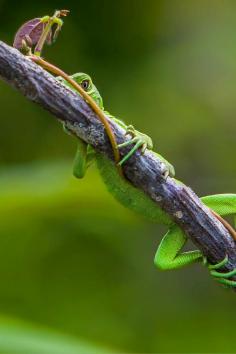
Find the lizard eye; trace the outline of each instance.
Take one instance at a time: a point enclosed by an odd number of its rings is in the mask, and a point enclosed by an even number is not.
[[[81,82],[81,86],[86,92],[88,89],[90,84],[89,80],[84,80]]]

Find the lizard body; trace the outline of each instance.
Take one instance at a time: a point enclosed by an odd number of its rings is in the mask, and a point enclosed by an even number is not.
[[[115,164],[104,155],[96,151],[89,145],[79,139],[78,146],[74,166],[74,175],[78,178],[83,178],[87,169],[93,161],[96,161],[99,172],[110,193],[124,206],[159,224],[167,225],[169,229],[163,238],[159,246],[154,259],[155,264],[160,270],[175,269],[180,268],[196,262],[203,261],[206,265],[206,260],[199,250],[190,251],[181,253],[181,251],[187,241],[187,237],[184,233],[162,209],[143,192],[133,186],[121,176]],[[114,117],[104,110],[102,97],[90,78],[87,74],[78,73],[71,76],[93,99],[100,108],[108,117],[116,122],[132,136],[131,140],[117,146],[121,148],[128,145],[134,145],[126,156],[122,160],[120,164],[125,163],[130,156],[140,147],[144,153],[146,148],[152,149],[152,142],[150,138],[144,134],[137,131],[131,126],[126,126],[124,122]],[[200,198],[204,204],[210,208],[209,212],[212,212],[224,225],[230,232],[235,237],[235,232],[222,217],[224,216],[236,214],[236,194],[220,194]],[[220,272],[220,269],[228,262],[227,254],[224,259],[219,263],[214,265],[208,265],[211,274],[221,283],[227,286],[236,287],[236,282],[230,279],[236,273],[236,269],[226,273]],[[167,175],[174,176],[174,167],[159,154],[153,152],[162,160],[166,167]],[[60,77],[56,78],[65,85],[70,86],[67,81]]]

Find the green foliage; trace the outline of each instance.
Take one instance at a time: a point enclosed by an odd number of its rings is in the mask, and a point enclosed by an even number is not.
[[[49,354],[87,354],[112,353],[104,348],[99,350],[98,346],[93,346],[81,341],[76,340],[70,336],[62,335],[40,327],[36,327],[31,324],[23,323],[25,322],[10,319],[5,317],[0,317],[0,354],[15,354],[19,353],[30,354]]]
[[[164,232],[155,225],[150,225],[115,202],[106,191],[98,176],[92,168],[85,179],[79,182],[72,177],[70,172],[72,163],[52,163],[9,168],[6,172],[2,170],[0,176],[0,191],[1,195],[0,210],[1,219],[0,228],[1,245],[0,250],[0,312],[9,315],[29,320],[39,325],[44,325],[100,345],[121,350],[159,351],[174,351],[177,347],[186,348],[190,351],[201,350],[202,344],[192,340],[195,326],[199,324],[198,335],[207,350],[211,351],[212,345],[208,340],[218,331],[218,316],[227,324],[220,331],[221,336],[214,338],[215,348],[233,350],[234,346],[229,329],[234,324],[234,293],[224,292],[213,283],[205,269],[198,266],[178,272],[166,273],[157,272],[152,261],[159,238]],[[216,311],[223,302],[224,308]],[[172,341],[167,341],[171,332]],[[15,337],[9,329],[9,336]],[[180,335],[184,329],[185,337]],[[205,326],[201,326],[203,317]]]

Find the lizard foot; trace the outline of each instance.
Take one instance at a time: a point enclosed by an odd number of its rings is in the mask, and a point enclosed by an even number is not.
[[[229,279],[230,278],[235,275],[236,275],[236,268],[231,271],[224,273],[223,273],[219,271],[218,270],[226,265],[228,261],[228,257],[226,254],[226,256],[222,261],[218,263],[213,265],[208,263],[205,257],[204,258],[203,263],[207,266],[209,270],[211,275],[220,283],[226,286],[227,287],[236,287],[236,281]]]
[[[147,148],[151,150],[152,150],[153,146],[152,139],[148,136],[134,129],[133,125],[129,125],[126,129],[126,134],[124,135],[130,135],[131,139],[130,140],[118,145],[118,149],[119,148],[125,147],[132,144],[135,144],[128,154],[127,153],[119,163],[120,166],[128,160],[135,152],[137,150],[141,147],[141,153],[144,154]]]

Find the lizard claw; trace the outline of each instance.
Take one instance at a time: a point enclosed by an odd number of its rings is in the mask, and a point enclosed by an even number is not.
[[[232,270],[224,273],[224,272],[217,271],[226,265],[228,261],[228,256],[226,255],[224,259],[218,263],[213,265],[214,264],[209,264],[206,258],[207,257],[203,257],[203,264],[207,266],[209,270],[211,275],[215,278],[215,280],[224,285],[227,287],[236,287],[236,281],[229,279],[232,277],[235,275],[236,275],[236,268],[235,268]]]
[[[130,137],[135,137],[136,136],[136,132],[137,132],[133,126],[134,125],[129,125],[128,127],[127,125],[125,136],[130,135],[132,136]]]
[[[166,164],[163,163],[162,166],[163,164],[162,175],[165,180],[171,175],[171,172],[169,168]]]
[[[132,125],[130,125],[126,127],[126,136],[129,135],[131,136],[131,139],[123,143],[118,145],[118,149],[119,148],[125,147],[129,145],[134,144],[133,148],[128,152],[118,164],[120,166],[124,163],[139,149],[141,149],[141,154],[145,153],[146,149],[152,150],[153,148],[153,144],[152,139],[148,136],[136,130],[135,129]],[[162,170],[162,175],[165,180],[166,180],[168,176],[173,177],[175,174],[174,168],[167,160],[163,159],[161,155],[157,154],[156,155],[163,161],[161,166]]]
[[[118,145],[118,149],[119,148],[125,147],[132,144],[135,144],[128,154],[127,153],[119,163],[120,166],[128,160],[137,150],[141,148],[141,153],[144,154],[147,148],[151,150],[152,150],[153,146],[152,139],[148,136],[136,130],[135,129],[132,125],[128,125],[126,129],[126,134],[124,135],[130,135],[131,139],[130,140]]]

